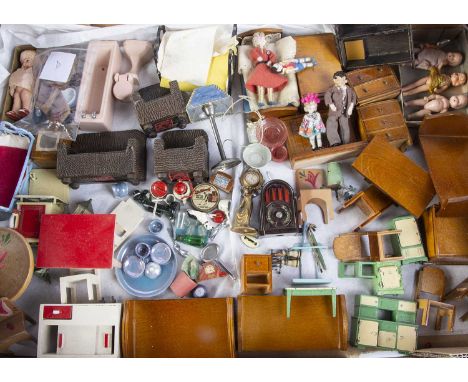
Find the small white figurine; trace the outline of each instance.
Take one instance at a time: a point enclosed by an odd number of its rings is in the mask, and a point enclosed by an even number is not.
[[[319,96],[315,93],[308,93],[300,100],[304,105],[304,109],[306,113],[304,116],[299,129],[299,135],[309,139],[313,150],[322,148],[322,143],[321,134],[326,132],[326,129],[319,112],[317,112],[317,108],[320,101]]]

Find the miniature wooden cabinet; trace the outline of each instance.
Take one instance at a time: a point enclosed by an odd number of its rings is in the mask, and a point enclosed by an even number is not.
[[[336,38],[341,61],[343,68],[347,70],[357,68],[383,64],[399,64],[412,61],[413,57],[413,49],[412,30],[411,25],[405,24],[341,24],[336,26]]]
[[[468,242],[467,238],[468,226],[468,216],[450,217],[438,217],[436,211],[437,207],[434,205],[425,211],[423,218],[425,233],[426,245],[429,259],[432,263],[457,265],[458,264],[468,264]]]
[[[125,201],[120,202],[119,205],[110,213],[116,216],[115,226],[114,243],[114,249],[117,249],[135,230],[138,226],[144,219],[144,210],[133,200],[130,198]]]
[[[404,119],[398,100],[392,99],[357,107],[359,122],[359,132],[363,141],[370,141],[377,135],[383,135],[396,147],[403,151],[413,143],[407,126]]]
[[[252,255],[248,254],[243,256],[241,268],[242,278],[242,293],[247,294],[269,294],[272,290],[272,259],[270,255]]]
[[[400,93],[401,86],[392,68],[387,65],[383,65],[379,66],[374,66],[367,68],[355,70],[347,73],[346,75],[349,85],[352,87],[356,94],[359,106],[366,105],[372,103],[391,99],[397,97]]]
[[[416,316],[417,310],[416,303],[412,301],[399,300],[374,296],[362,295],[356,297],[355,314],[353,321],[352,342],[358,347],[368,347],[388,349],[395,349],[401,352],[412,352],[416,350],[417,342],[417,333]],[[384,316],[386,319],[380,319],[382,311],[386,311],[391,312],[391,316]]]
[[[40,308],[37,357],[120,357],[120,338],[121,304],[77,304],[47,305],[42,304]]]
[[[390,228],[400,231],[398,234],[392,237],[392,242],[395,252],[400,254],[403,257],[402,264],[406,264],[418,262],[425,262],[427,259],[417,223],[415,218],[411,216],[404,216],[392,220],[390,224]]]

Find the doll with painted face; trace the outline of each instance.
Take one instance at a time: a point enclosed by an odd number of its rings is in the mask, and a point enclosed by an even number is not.
[[[24,50],[20,55],[20,59],[21,67],[11,74],[9,80],[9,92],[13,100],[12,110],[6,113],[6,114],[11,120],[16,121],[28,115],[30,110],[32,94],[34,83],[34,79],[32,69],[33,63],[36,53],[34,50]]]
[[[468,95],[457,95],[453,96],[448,99],[445,97],[437,94],[433,94],[429,96],[419,99],[409,101],[405,102],[405,106],[419,106],[423,107],[418,111],[408,115],[408,119],[418,119],[422,118],[427,115],[438,113],[443,113],[447,112],[449,108],[456,110],[461,109],[466,107],[468,103]]]
[[[426,44],[422,46],[420,50],[416,52],[416,57],[414,61],[415,68],[428,70],[432,67],[436,67],[439,71],[445,66],[455,67],[461,64],[463,60],[463,55],[459,52],[446,52],[433,45]]]
[[[325,104],[329,107],[329,111],[326,123],[326,128],[327,138],[331,147],[349,143],[351,139],[349,120],[353,112],[357,99],[356,94],[352,88],[347,85],[347,79],[346,75],[343,71],[339,71],[333,74],[333,78],[334,86],[328,89],[324,96]]]
[[[300,100],[304,106],[304,110],[306,113],[304,116],[299,129],[299,135],[305,138],[309,139],[313,151],[314,150],[322,148],[322,142],[321,135],[326,132],[326,129],[320,114],[317,110],[318,104],[320,103],[320,99],[316,93],[309,93]]]
[[[463,86],[467,81],[467,77],[466,73],[458,73],[446,74],[440,73],[436,67],[431,67],[430,70],[429,75],[403,87],[402,92],[404,97],[424,92],[428,92],[431,94],[439,94],[451,87]]]
[[[277,61],[276,55],[270,50],[266,48],[267,41],[264,33],[258,32],[253,34],[253,47],[250,53],[250,58],[254,67],[246,83],[247,89],[254,93],[256,93],[258,98],[258,105],[261,107],[265,106],[265,92],[268,104],[269,105],[275,105],[274,93],[283,89],[286,85],[288,81],[286,77],[271,70],[272,65]]]

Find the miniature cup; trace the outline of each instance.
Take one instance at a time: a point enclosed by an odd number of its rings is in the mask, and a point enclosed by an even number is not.
[[[144,259],[150,255],[151,251],[151,247],[147,244],[143,242],[139,242],[135,247],[135,253],[139,258]]]
[[[273,117],[266,117],[262,122],[260,126],[257,130],[257,138],[260,143],[266,146],[271,149],[281,146],[286,142],[287,138],[287,129],[285,125],[279,118]]]
[[[162,270],[160,265],[154,262],[148,262],[150,263],[146,264],[145,271],[145,276],[151,279],[155,279],[161,275]]]
[[[163,224],[160,220],[156,219],[155,219],[151,221],[148,226],[148,231],[154,234],[156,234],[162,231],[164,225]]]
[[[172,284],[171,284],[170,288],[175,295],[179,297],[184,297],[188,295],[197,285],[197,283],[192,280],[185,272],[181,271],[176,277]]]
[[[258,143],[248,144],[243,153],[243,159],[250,167],[255,168],[260,168],[266,165],[270,161],[272,156],[270,150],[265,146]]]
[[[277,162],[281,162],[285,161],[288,157],[288,152],[287,148],[283,145],[284,146],[279,146],[271,150],[272,158],[273,161]]]
[[[161,242],[154,244],[151,249],[151,253],[150,254],[152,262],[162,265],[168,263],[171,257],[172,253],[171,248],[165,243]]]
[[[129,256],[125,260],[122,265],[122,269],[125,274],[132,278],[138,278],[142,276],[145,271],[145,264],[143,260],[137,256],[133,255]]]
[[[112,185],[112,191],[115,199],[116,198],[123,198],[127,196],[128,196],[128,186],[126,182],[120,182]]]

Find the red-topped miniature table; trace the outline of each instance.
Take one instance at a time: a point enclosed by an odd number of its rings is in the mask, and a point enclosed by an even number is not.
[[[79,215],[68,215],[56,214],[56,215],[42,215],[39,243],[37,254],[36,266],[40,268],[56,268],[101,269],[112,268],[115,221],[115,215],[111,214]]]

